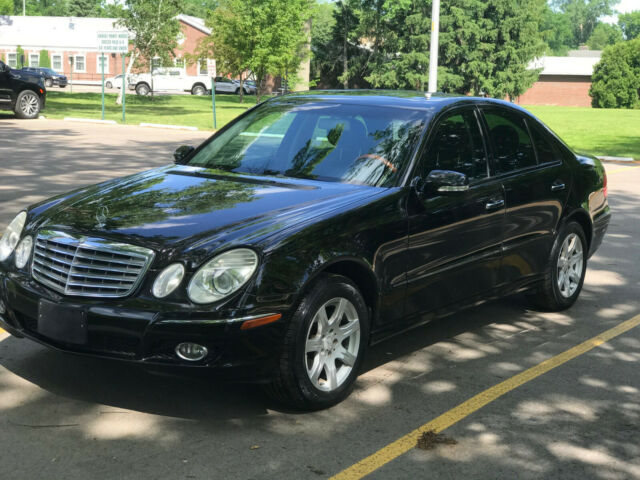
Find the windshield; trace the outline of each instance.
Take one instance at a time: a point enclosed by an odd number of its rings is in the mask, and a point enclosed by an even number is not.
[[[187,164],[232,172],[259,175],[271,175],[378,186],[393,186],[409,160],[423,129],[427,114],[419,110],[362,105],[341,104],[315,99],[286,99],[267,102],[250,112],[198,149]]]

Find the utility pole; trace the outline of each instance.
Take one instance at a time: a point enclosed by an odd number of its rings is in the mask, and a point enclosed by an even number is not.
[[[23,16],[26,16],[26,0],[23,0]]]
[[[429,73],[428,93],[433,93],[437,92],[437,76],[438,60],[439,24],[440,0],[433,0],[432,7],[431,41],[430,42]]]

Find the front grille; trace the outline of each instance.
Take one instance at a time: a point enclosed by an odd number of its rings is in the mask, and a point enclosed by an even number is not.
[[[112,242],[102,239],[92,238],[55,231],[43,230],[37,236],[34,249],[32,265],[32,275],[34,279],[60,293],[73,296],[98,297],[123,297],[128,295],[138,286],[154,257],[154,252],[148,249],[131,245]]]

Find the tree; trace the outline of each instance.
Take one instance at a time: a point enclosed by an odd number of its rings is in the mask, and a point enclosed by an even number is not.
[[[193,16],[202,18],[206,18],[210,11],[214,10],[218,4],[218,0],[181,0],[181,13]]]
[[[40,50],[39,55],[39,66],[41,67],[50,68],[51,66],[48,50]]]
[[[606,46],[611,45],[623,40],[622,30],[618,26],[600,22],[595,28],[587,41],[589,48],[593,50],[603,50]]]
[[[589,93],[592,98],[592,106],[598,108],[640,108],[640,38],[606,47],[599,62],[595,67],[592,77],[592,83]]]
[[[101,0],[68,0],[67,9],[67,15],[77,17],[91,17],[95,16],[99,14],[101,10]]]
[[[13,15],[14,11],[14,1],[12,0],[0,0],[0,15]]]
[[[625,39],[630,40],[640,37],[640,10],[636,10],[628,13],[619,15],[618,20],[618,24],[622,30],[624,35]]]
[[[333,54],[335,49],[327,47],[333,45],[333,30],[337,20],[334,18],[335,4],[331,3],[318,3],[313,7],[312,16],[311,41],[311,70],[310,77],[312,86],[331,84],[337,77],[334,72],[335,58]]]
[[[158,58],[164,63],[168,63],[169,59],[174,57],[174,50],[177,46],[177,41],[180,30],[180,25],[176,17],[180,12],[180,0],[125,0],[125,6],[117,23],[118,26],[126,28],[133,36],[131,42],[133,49],[130,55],[126,73],[127,79],[131,72],[133,65],[137,62],[140,67],[150,69],[152,65],[152,59]],[[125,93],[121,89],[116,103],[121,104],[121,96]]]
[[[574,39],[578,45],[585,44],[595,28],[600,18],[615,13],[613,8],[620,0],[551,0],[551,4],[553,8],[567,15],[574,29]]]
[[[543,39],[548,46],[548,53],[558,56],[565,56],[571,48],[577,48],[578,46],[574,36],[574,31],[569,17],[564,13],[555,11],[546,6],[542,19],[540,30]]]
[[[277,75],[286,74],[294,76],[304,55],[304,48],[308,41],[304,27],[311,14],[311,2],[307,0],[289,0],[285,2],[278,0],[220,0],[218,7],[209,15],[207,23],[213,32],[211,38],[203,44],[198,54],[216,59],[222,72],[240,76],[242,93],[243,72],[252,70],[258,85],[258,102],[263,91],[263,83],[267,74]]]

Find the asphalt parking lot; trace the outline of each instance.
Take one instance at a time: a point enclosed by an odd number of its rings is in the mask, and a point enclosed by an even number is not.
[[[589,263],[584,289],[574,308],[560,314],[531,311],[520,295],[477,307],[373,346],[353,395],[337,407],[314,413],[291,412],[276,406],[254,386],[215,383],[208,378],[179,378],[154,375],[121,363],[65,355],[0,332],[0,479],[241,479],[360,478],[367,472],[368,478],[537,479],[640,479],[640,206],[640,166],[607,165],[613,220],[602,247]],[[0,119],[0,230],[21,208],[62,191],[171,162],[172,151],[181,144],[194,144],[208,133],[80,124],[49,120],[21,121]],[[425,442],[428,449],[415,448],[422,427],[443,432]]]

